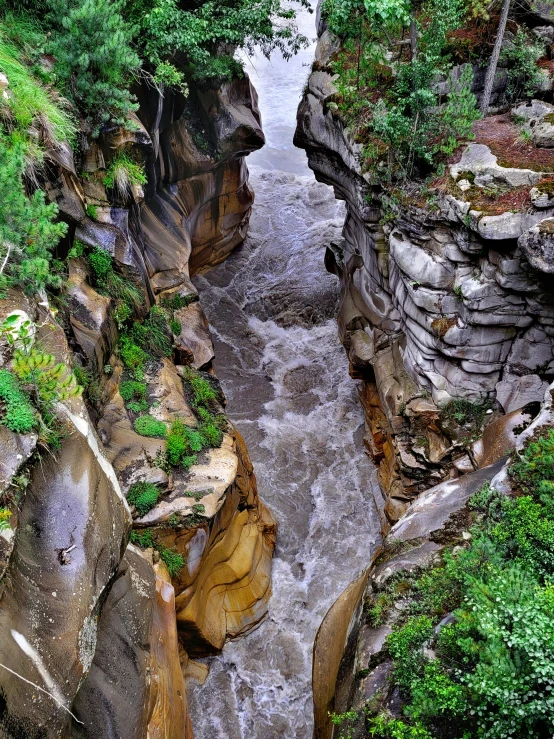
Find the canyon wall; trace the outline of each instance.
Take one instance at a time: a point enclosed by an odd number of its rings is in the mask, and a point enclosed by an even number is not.
[[[418,494],[445,479],[452,479],[491,463],[503,450],[482,449],[483,419],[490,425],[489,437],[496,437],[506,427],[505,416],[531,402],[540,402],[554,369],[554,295],[551,284],[552,261],[544,257],[549,248],[538,224],[547,224],[554,213],[548,194],[548,174],[541,174],[537,155],[524,149],[513,155],[506,146],[520,135],[507,114],[490,117],[475,124],[476,137],[448,168],[445,186],[437,187],[432,206],[424,201],[417,190],[399,202],[371,184],[371,175],[363,169],[362,144],[356,142],[333,105],[337,93],[330,61],[340,46],[320,21],[320,36],[313,68],[299,110],[295,143],[307,151],[309,164],[318,180],[333,186],[336,196],[346,202],[347,214],[341,243],[329,245],[325,265],[341,279],[341,301],[338,319],[340,335],[349,356],[352,374],[363,381],[361,396],[367,419],[366,447],[379,467],[380,482],[387,497],[386,514],[394,524]],[[488,404],[487,417],[460,421],[443,410],[453,398]],[[491,185],[505,195],[531,196],[520,209],[511,201],[481,204],[480,189]],[[539,124],[554,107],[537,101],[531,106],[518,106],[517,115]],[[483,77],[475,74],[474,90],[478,98]],[[501,88],[503,70],[499,70],[496,88]]]
[[[361,380],[360,396],[366,415],[366,449],[379,467],[379,480],[386,498],[383,547],[360,578],[351,584],[329,611],[320,628],[314,647],[313,685],[316,739],[328,739],[339,734],[330,714],[353,710],[363,717],[363,707],[372,701],[390,716],[402,717],[402,704],[391,680],[392,664],[384,643],[391,625],[371,626],[365,610],[398,573],[417,573],[431,564],[447,543],[462,543],[471,519],[466,503],[487,482],[509,494],[507,455],[552,422],[550,385],[554,372],[554,302],[551,228],[554,202],[549,194],[552,168],[552,104],[535,100],[511,110],[500,107],[507,71],[500,66],[494,82],[494,114],[474,124],[475,139],[460,147],[426,197],[416,188],[400,199],[376,186],[370,172],[364,169],[363,146],[341,118],[333,64],[341,45],[319,17],[319,40],[313,65],[299,109],[295,143],[307,152],[309,165],[318,180],[332,186],[348,211],[341,242],[330,244],[325,256],[326,267],[340,279],[339,333],[349,357],[352,376]],[[484,71],[475,70],[473,90],[478,100],[483,90]],[[530,143],[523,145],[516,121],[526,129]],[[365,736],[362,718],[350,736]],[[552,33],[551,19],[535,31]],[[544,13],[533,25],[544,24]]]
[[[120,329],[112,298],[95,287],[89,261],[82,254],[87,247],[107,250],[117,268],[143,295],[134,317],[143,320],[151,307],[179,297],[179,307],[174,311],[172,356],[147,363],[143,379],[151,415],[168,424],[178,419],[191,428],[198,423],[182,378],[189,367],[218,388],[211,365],[214,354],[209,329],[190,276],[220,263],[244,238],[253,200],[244,156],[264,144],[255,92],[246,76],[215,89],[195,87],[188,96],[143,85],[135,91],[141,106],[127,126],[104,129],[98,139],[85,141],[83,160],[76,163],[69,148],[48,152],[48,179],[43,186],[71,229],[62,250],[82,245],[66,259],[68,277],[62,300],[54,306],[45,298],[39,302],[13,290],[0,303],[0,321],[18,309],[39,329],[35,341],[67,366],[78,365],[94,379],[95,394],[57,404],[65,428],[59,451],[45,449],[35,434],[17,434],[0,425],[4,452],[0,466],[2,500],[11,512],[8,527],[0,532],[0,736],[13,738],[80,737],[156,738],[192,737],[184,676],[199,672],[189,657],[217,653],[227,639],[247,632],[265,616],[271,590],[270,571],[277,526],[258,496],[254,474],[243,439],[227,421],[222,443],[201,453],[187,471],[158,465],[165,451],[166,439],[141,436],[133,429],[137,414],[127,406],[119,391],[126,371],[116,344]],[[144,165],[148,184],[119,191],[105,187],[103,173],[121,150]],[[125,500],[131,484],[153,482],[162,493],[157,504],[142,518]],[[162,548],[182,557],[183,567],[172,578],[158,553]],[[154,536],[154,549],[128,544],[131,529]],[[8,363],[11,349],[3,338],[1,364]],[[224,414],[224,396],[217,389],[217,413]]]

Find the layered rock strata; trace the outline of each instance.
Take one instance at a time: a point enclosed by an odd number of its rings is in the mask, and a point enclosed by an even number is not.
[[[3,638],[0,647],[0,735],[11,738],[76,737],[103,737],[169,739],[192,738],[182,666],[187,666],[189,656],[219,652],[226,638],[243,634],[264,618],[270,593],[271,556],[275,542],[275,522],[257,495],[255,476],[242,438],[229,424],[221,446],[204,451],[188,471],[160,469],[155,460],[165,449],[165,440],[139,436],[119,391],[124,369],[116,347],[119,331],[112,300],[96,290],[86,258],[69,258],[66,300],[58,316],[45,300],[39,304],[15,292],[0,302],[0,322],[15,309],[24,311],[40,329],[39,344],[65,364],[85,367],[97,381],[97,398],[88,408],[80,397],[58,407],[67,431],[58,452],[46,454],[37,447],[37,434],[18,435],[0,426],[4,453],[0,466],[0,491],[11,512],[8,529],[0,533],[0,616]],[[211,363],[214,355],[208,326],[189,276],[221,262],[244,237],[253,200],[244,156],[264,144],[255,92],[246,76],[216,89],[192,89],[189,98],[143,86],[137,92],[141,106],[130,127],[105,130],[98,140],[88,142],[78,169],[69,149],[49,153],[51,164],[45,190],[70,226],[71,239],[110,252],[118,269],[142,292],[142,306],[134,318],[143,319],[151,306],[179,294],[184,306],[175,310],[174,355],[147,365],[145,382],[154,417],[168,423],[176,419],[193,427],[197,422],[181,379],[188,366],[200,371],[215,385]],[[145,166],[149,184],[119,193],[105,187],[103,173],[121,150]],[[131,527],[153,531],[157,544],[183,557],[184,567],[171,579],[156,550],[140,550],[128,542]],[[130,510],[124,496],[134,482],[154,482],[162,492],[158,505],[142,518]],[[2,345],[2,363],[9,361],[9,347]],[[219,393],[220,413],[225,399]]]
[[[347,214],[341,243],[331,245],[326,256],[327,265],[341,280],[339,331],[350,358],[352,374],[364,381],[361,396],[367,419],[366,446],[379,467],[381,484],[387,496],[386,513],[391,522],[397,521],[415,497],[431,486],[482,467],[483,460],[473,442],[481,436],[484,425],[530,402],[538,402],[554,372],[554,293],[551,286],[553,205],[549,193],[554,153],[543,148],[538,161],[501,161],[504,138],[519,135],[507,112],[476,124],[476,142],[463,147],[444,179],[435,187],[433,203],[425,203],[416,193],[399,204],[372,183],[371,174],[363,169],[362,149],[336,113],[334,80],[330,62],[339,45],[321,23],[315,64],[299,109],[295,144],[306,149],[310,166],[319,180],[333,186],[337,198],[345,200]],[[511,111],[517,120],[525,119],[539,145],[548,146],[550,106],[537,102]],[[444,411],[453,398],[486,405],[490,410],[480,418],[461,418]],[[480,76],[475,75],[475,93],[479,93]]]

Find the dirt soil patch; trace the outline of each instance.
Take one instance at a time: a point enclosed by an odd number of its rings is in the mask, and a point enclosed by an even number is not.
[[[509,112],[501,115],[489,116],[474,123],[473,128],[476,143],[487,145],[497,157],[499,166],[530,169],[535,171],[554,172],[554,150],[536,147],[533,143],[524,142],[521,137],[521,132],[518,126],[512,122]]]

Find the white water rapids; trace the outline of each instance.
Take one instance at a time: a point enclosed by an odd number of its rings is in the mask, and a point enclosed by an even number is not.
[[[260,494],[279,523],[278,542],[273,567],[273,591],[267,620],[255,631],[226,645],[221,656],[207,660],[211,671],[203,686],[190,686],[189,699],[196,739],[311,739],[313,730],[311,683],[313,642],[318,628],[330,605],[369,562],[379,535],[379,520],[373,496],[379,496],[375,469],[363,451],[363,416],[354,382],[349,378],[347,357],[337,338],[336,318],[338,280],[326,272],[322,263],[326,244],[340,236],[344,215],[343,204],[335,201],[331,188],[317,183],[307,167],[305,154],[292,146],[296,109],[313,54],[313,45],[291,61],[255,59],[249,72],[259,93],[267,146],[248,159],[256,199],[248,239],[222,266],[195,280],[212,329],[216,351],[215,368],[228,400],[227,413],[245,437],[256,472]],[[300,29],[309,37],[314,37],[314,15],[300,14]]]

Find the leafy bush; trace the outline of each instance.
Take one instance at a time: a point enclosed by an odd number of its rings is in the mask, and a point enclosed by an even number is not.
[[[144,185],[147,180],[142,166],[133,161],[129,155],[123,151],[119,151],[114,158],[107,170],[103,179],[104,185],[108,188],[116,190],[119,195],[123,197],[128,195],[132,186],[140,185]]]
[[[185,367],[183,374],[183,379],[185,383],[189,387],[192,394],[192,403],[195,408],[205,407],[209,407],[211,403],[217,400],[217,394],[209,380],[204,377],[197,371],[190,367]]]
[[[141,382],[143,377],[146,362],[149,358],[145,351],[135,344],[131,338],[125,335],[121,335],[119,342],[119,351],[124,365],[130,370],[137,381]]]
[[[9,519],[12,515],[10,510],[6,508],[0,508],[0,532],[6,530],[10,528]]]
[[[378,739],[432,739],[432,735],[420,724],[410,725],[401,720],[391,718],[382,714],[369,719],[368,724],[369,735]]]
[[[137,412],[148,410],[149,407],[146,394],[147,388],[145,383],[132,380],[122,381],[119,387],[119,391],[121,396],[125,402],[126,406],[132,411]]]
[[[137,433],[145,437],[164,438],[167,434],[167,429],[165,423],[156,419],[149,415],[144,415],[136,419],[134,423],[134,428]]]
[[[142,481],[131,485],[127,495],[127,499],[130,504],[135,506],[139,516],[145,516],[157,503],[160,496],[160,492],[156,485],[151,483]]]
[[[89,119],[93,135],[97,136],[102,125],[110,121],[124,124],[130,112],[138,107],[128,87],[140,68],[140,60],[132,45],[134,29],[122,16],[123,2],[119,0],[49,0],[54,28],[48,50],[56,58],[55,71],[60,84],[66,93]]]
[[[143,295],[140,289],[129,279],[121,275],[115,271],[113,258],[108,252],[96,246],[88,255],[88,260],[94,275],[94,284],[100,293],[108,295],[114,300],[115,306],[113,314],[119,329],[122,329],[127,320],[143,307]]]
[[[201,451],[203,447],[203,441],[199,432],[185,425],[180,419],[176,419],[171,425],[166,444],[166,453],[169,464],[174,467],[180,467],[187,469],[195,463],[197,458],[195,452]]]
[[[544,436],[530,442],[526,447],[522,454],[517,457],[510,467],[509,472],[514,481],[524,493],[528,494],[544,505],[549,507],[553,504],[554,496],[554,429],[549,429]]]
[[[151,548],[155,547],[152,530],[144,529],[146,530],[132,530],[130,536],[130,542],[144,548]]]
[[[505,94],[511,105],[521,97],[527,97],[533,94],[539,89],[543,88],[549,77],[537,65],[537,60],[544,55],[544,43],[533,39],[519,26],[516,33],[509,44],[504,45],[500,57],[508,63],[508,81]]]
[[[167,314],[165,310],[157,306],[153,306],[147,318],[141,323],[135,322],[131,331],[131,335],[136,344],[153,356],[161,358],[171,356],[173,350],[172,345],[172,337]]]
[[[171,577],[177,577],[185,565],[185,561],[182,555],[159,544],[157,547],[161,560],[164,562]]]
[[[423,674],[425,663],[422,649],[425,642],[429,640],[433,633],[432,621],[426,616],[418,616],[410,619],[398,630],[390,634],[387,638],[387,648],[394,661],[394,678],[398,685],[406,691],[410,689],[412,682]]]
[[[2,413],[0,417],[0,422],[12,431],[16,433],[29,433],[36,427],[37,421],[34,409],[29,397],[23,390],[17,378],[8,369],[0,369],[0,406]]]

